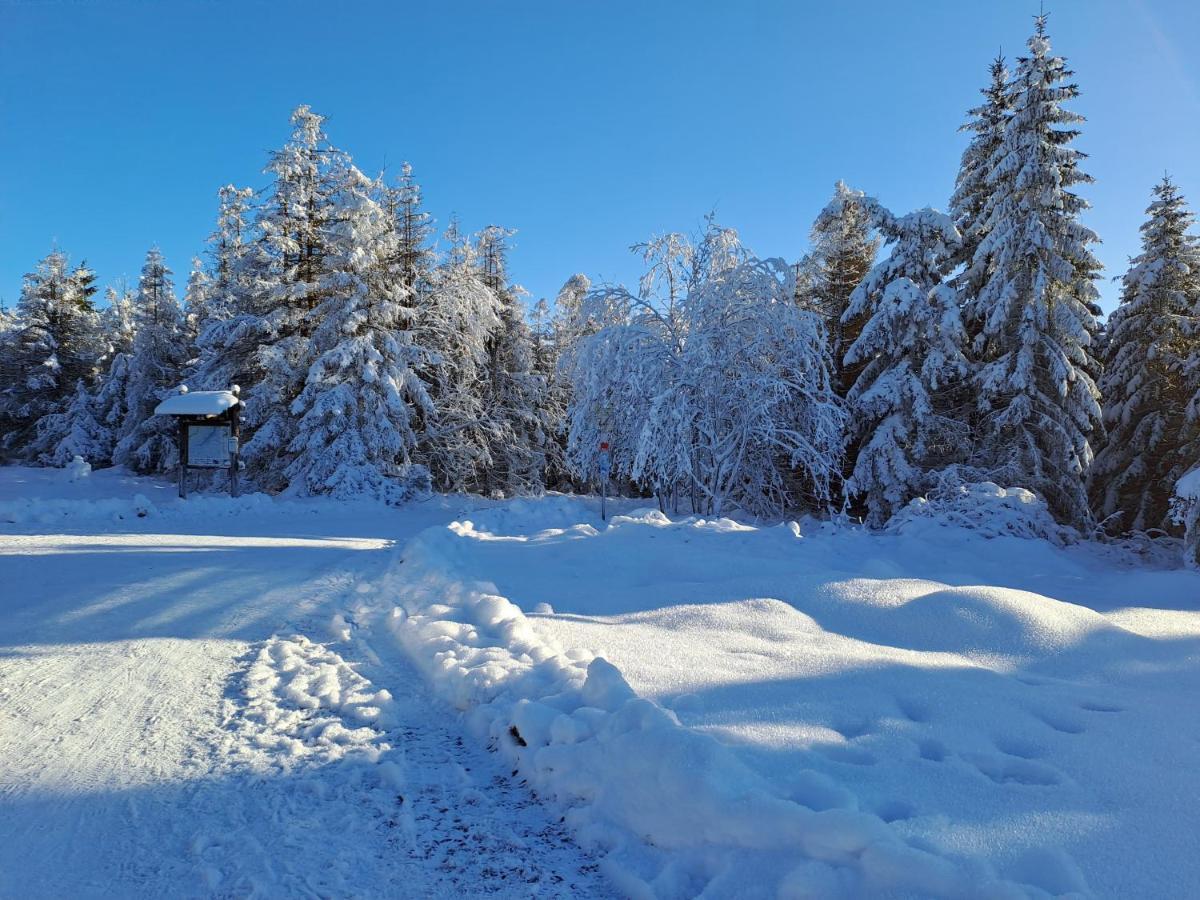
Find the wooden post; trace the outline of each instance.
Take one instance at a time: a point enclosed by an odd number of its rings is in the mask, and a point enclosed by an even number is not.
[[[187,499],[187,469],[188,447],[188,427],[186,417],[180,415],[178,419],[180,432],[178,444],[180,456],[179,465],[179,479],[178,492],[181,499]]]
[[[239,497],[240,437],[240,412],[241,406],[240,402],[231,407],[228,412],[230,423],[231,446],[230,451],[230,488],[232,497]]]

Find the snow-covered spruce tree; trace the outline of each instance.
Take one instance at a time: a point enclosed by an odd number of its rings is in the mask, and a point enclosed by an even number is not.
[[[132,346],[128,352],[119,352],[112,356],[105,374],[98,385],[92,401],[92,412],[96,421],[106,432],[105,441],[108,452],[92,464],[99,466],[111,465],[116,442],[125,423],[132,420],[129,404],[132,396],[129,386],[133,353]]]
[[[985,234],[987,207],[993,190],[990,181],[991,171],[1013,108],[1013,96],[1009,88],[1009,73],[1004,57],[997,57],[991,64],[989,85],[980,91],[985,99],[980,105],[969,110],[970,120],[959,129],[973,135],[962,155],[954,191],[950,199],[949,212],[961,236],[956,262],[962,262],[962,268],[954,282],[963,299],[977,296],[990,273],[984,266],[991,261],[990,257],[980,257],[976,264],[976,252]],[[973,340],[980,326],[979,322],[968,323],[968,337]]]
[[[113,453],[113,462],[140,473],[162,472],[175,466],[178,460],[177,437],[173,421],[153,414],[154,408],[180,381],[186,359],[186,346],[183,312],[175,294],[170,270],[156,246],[148,251],[141,274],[135,306],[136,334],[125,380],[124,417]]]
[[[314,357],[303,388],[290,410],[297,418],[296,434],[288,448],[291,458],[285,471],[290,491],[310,495],[325,494],[341,498],[373,497],[398,503],[429,487],[428,471],[410,464],[418,437],[413,427],[416,409],[432,415],[432,404],[417,371],[426,361],[425,352],[413,342],[411,293],[396,258],[396,235],[386,209],[374,198],[377,186],[353,167],[348,168],[337,196],[337,224],[325,232],[325,271],[319,287],[324,298],[315,311],[316,327],[311,338]]]
[[[430,272],[435,262],[435,255],[432,248],[433,224],[430,216],[422,207],[421,190],[409,162],[404,162],[396,185],[386,190],[385,201],[395,235],[391,263],[407,296],[407,305],[419,306],[428,290]]]
[[[965,338],[955,291],[945,281],[959,247],[959,234],[949,216],[927,208],[897,218],[870,199],[865,200],[875,226],[891,246],[890,255],[874,267],[853,294],[845,316],[848,320],[867,319],[859,336],[847,353],[847,365],[862,368],[847,397],[852,439],[859,447],[854,469],[844,488],[848,498],[863,496],[871,525],[881,526],[904,504],[927,489],[938,471],[962,460],[970,438],[961,399],[952,389],[967,377],[970,368],[964,352]]]
[[[489,454],[493,463],[483,472],[482,492],[489,495],[501,494],[509,496],[541,492],[543,485],[544,449],[546,426],[541,414],[544,383],[534,370],[531,338],[521,299],[522,290],[509,281],[507,270],[508,241],[513,232],[498,226],[488,226],[479,234],[477,251],[482,282],[498,299],[499,327],[489,337],[487,344],[488,360],[486,381],[483,387],[485,408],[491,423],[489,431],[493,441]]]
[[[863,324],[863,319],[847,319],[845,314],[850,304],[850,297],[872,266],[879,248],[879,238],[872,234],[869,211],[863,206],[861,192],[851,190],[844,182],[838,181],[832,198],[814,222],[810,235],[811,251],[800,264],[796,283],[797,299],[801,306],[817,311],[824,318],[835,368],[835,385],[843,397],[857,378],[857,368],[845,366],[846,352],[857,338]]]
[[[573,396],[570,411],[570,461],[580,479],[594,478],[600,441],[611,445],[614,473],[655,491],[662,505],[675,508],[686,498],[694,511],[719,515],[730,503],[754,513],[776,512],[797,503],[788,475],[793,467],[804,472],[812,502],[828,503],[839,465],[844,414],[831,384],[832,364],[820,315],[795,304],[793,271],[781,260],[757,260],[740,245],[734,232],[710,222],[698,242],[674,234],[639,246],[649,267],[636,295],[607,284],[595,289],[584,306],[609,310],[607,326],[582,339],[572,362]],[[618,321],[621,309],[628,311],[625,324]]]
[[[131,352],[136,331],[134,311],[134,293],[126,288],[122,282],[121,288],[109,287],[105,291],[106,303],[100,315],[101,334],[105,347],[104,363],[106,367],[117,354]]]
[[[273,179],[255,222],[256,236],[243,263],[248,299],[243,315],[230,322],[223,342],[229,359],[224,374],[235,371],[241,378],[245,425],[250,436],[242,448],[249,480],[265,490],[283,490],[297,423],[291,404],[299,396],[313,358],[310,340],[318,321],[314,314],[325,295],[329,233],[337,225],[338,197],[350,167],[348,156],[331,146],[321,128],[323,118],[302,105],[291,116],[293,131],[287,143],[272,155],[265,170]]]
[[[8,333],[4,355],[0,362],[0,455],[21,456],[29,454],[38,419],[62,410],[73,395],[76,382],[82,380],[89,384],[95,379],[97,364],[103,352],[98,316],[91,303],[93,275],[83,266],[71,271],[66,254],[56,250],[40,261],[34,271],[26,275],[16,309],[15,324]]]
[[[31,453],[41,465],[65,467],[77,455],[94,466],[105,466],[109,464],[113,447],[113,432],[96,418],[94,398],[83,380],[78,380],[71,400],[61,412],[51,414],[39,420],[36,427],[36,435],[31,447]]]
[[[199,351],[198,339],[203,326],[213,319],[209,307],[211,296],[211,279],[199,257],[193,257],[184,296],[184,338],[187,344],[189,367],[194,367],[198,362]]]
[[[1188,357],[1200,344],[1200,241],[1187,231],[1195,220],[1178,188],[1166,177],[1154,189],[1154,198],[1147,210],[1148,219],[1142,226],[1142,250],[1124,277],[1121,303],[1109,319],[1104,373],[1100,385],[1108,436],[1091,469],[1090,481],[1095,512],[1116,531],[1174,530],[1170,504],[1175,484],[1200,459],[1200,421],[1188,418]]]
[[[475,491],[482,485],[485,471],[492,466],[492,450],[496,442],[490,412],[484,405],[489,358],[488,345],[492,335],[500,329],[500,300],[483,282],[474,245],[458,232],[457,224],[452,220],[445,236],[449,248],[445,259],[430,272],[430,291],[421,308],[417,343],[429,351],[428,381],[437,419],[421,434],[417,458],[429,468],[439,491]]]
[[[1025,487],[1042,494],[1059,520],[1077,526],[1090,521],[1084,478],[1093,458],[1089,437],[1100,429],[1100,410],[1093,375],[1099,366],[1090,353],[1096,326],[1094,283],[1100,265],[1088,248],[1098,237],[1077,220],[1088,204],[1071,189],[1092,179],[1078,168],[1083,155],[1069,146],[1081,117],[1060,105],[1079,94],[1061,57],[1051,55],[1044,17],[1040,17],[1009,88],[1013,97],[1013,114],[990,164],[988,182],[992,190],[984,214],[983,236],[971,265],[987,275],[977,295],[968,300],[967,317],[981,324],[972,349],[981,366],[976,377],[980,431],[975,462],[999,483]]]
[[[207,243],[208,264],[204,308],[196,317],[196,358],[187,375],[187,384],[200,389],[218,390],[252,382],[250,375],[255,366],[261,320],[257,314],[251,293],[251,265],[250,242],[255,234],[251,220],[254,190],[228,184],[219,189],[217,224]]]

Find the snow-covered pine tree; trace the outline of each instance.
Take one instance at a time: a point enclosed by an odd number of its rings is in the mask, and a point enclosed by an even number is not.
[[[103,352],[98,316],[91,303],[93,275],[83,266],[71,271],[66,255],[57,249],[41,260],[33,272],[26,275],[16,310],[16,324],[8,333],[4,355],[0,362],[0,455],[18,456],[27,454],[39,418],[62,410],[73,395],[76,382],[82,380],[89,384],[95,379],[97,364]]]
[[[315,359],[308,371],[303,390],[290,408],[297,420],[296,433],[288,448],[291,457],[285,472],[290,491],[310,495],[325,494],[341,498],[373,497],[398,503],[429,487],[428,471],[410,464],[419,437],[413,428],[416,410],[432,416],[432,403],[417,372],[426,362],[426,354],[413,341],[412,289],[405,284],[396,255],[397,237],[385,208],[373,197],[378,186],[353,167],[349,166],[337,197],[337,224],[324,232],[324,271],[319,288],[324,298],[316,310],[312,346]]]
[[[78,380],[71,400],[62,411],[45,416],[37,422],[35,438],[29,452],[41,465],[64,467],[77,455],[94,466],[104,466],[109,464],[113,446],[111,430],[96,419],[94,398],[83,380]]]
[[[193,368],[198,364],[199,349],[198,340],[203,327],[213,319],[210,307],[212,285],[210,277],[199,257],[193,257],[185,290],[184,305],[184,338],[186,342],[189,366]]]
[[[153,415],[154,408],[180,381],[186,359],[186,344],[183,312],[175,294],[170,270],[157,246],[148,251],[141,274],[135,306],[136,336],[125,379],[124,417],[113,453],[113,462],[140,473],[163,472],[178,463],[177,436],[173,420]]]
[[[189,385],[200,389],[217,390],[227,389],[233,385],[252,384],[261,324],[251,293],[251,261],[259,258],[250,253],[254,233],[251,218],[254,190],[228,184],[219,189],[217,225],[207,240],[208,274],[204,314],[196,322],[196,360],[187,377]]]
[[[485,228],[478,237],[477,255],[482,282],[498,299],[499,327],[489,337],[487,344],[488,359],[487,378],[484,387],[484,405],[491,423],[489,431],[494,441],[489,453],[493,463],[483,472],[482,491],[486,494],[518,495],[539,492],[543,486],[545,425],[540,414],[544,384],[534,371],[530,332],[525,317],[520,288],[510,283],[507,270],[508,241],[512,234],[510,230],[494,225]]]
[[[865,200],[875,226],[891,246],[890,256],[874,266],[853,294],[845,315],[848,320],[867,319],[859,336],[847,352],[847,365],[863,368],[848,395],[852,438],[859,448],[852,475],[845,484],[846,497],[863,496],[871,525],[883,525],[895,511],[929,487],[937,471],[961,461],[970,436],[961,398],[952,389],[967,377],[970,368],[964,352],[965,338],[955,291],[944,282],[959,248],[959,233],[950,217],[928,208],[897,218],[870,199]]]
[[[421,189],[414,176],[412,166],[406,161],[395,186],[387,189],[385,200],[396,237],[391,263],[407,296],[406,304],[419,306],[428,290],[429,274],[436,258],[431,245],[433,225],[430,215],[422,208]]]
[[[982,89],[983,102],[967,112],[972,118],[959,129],[973,135],[962,155],[954,191],[949,202],[949,213],[961,236],[956,262],[961,262],[963,267],[954,281],[962,299],[976,297],[990,273],[980,266],[991,262],[989,257],[981,257],[976,265],[976,252],[985,233],[987,204],[993,190],[989,177],[1013,108],[1013,96],[1009,88],[1009,72],[1004,58],[999,56],[992,61],[989,69],[990,79],[988,86]],[[973,341],[981,323],[972,321],[968,326],[968,337]]]
[[[129,388],[131,372],[132,346],[128,352],[119,352],[112,356],[107,369],[98,386],[92,401],[92,413],[95,420],[105,431],[103,446],[108,449],[92,465],[107,466],[113,463],[113,452],[124,423],[132,419],[129,404],[132,395]]]
[[[879,238],[872,234],[869,212],[863,205],[861,192],[851,190],[843,181],[837,181],[833,197],[814,222],[810,235],[811,251],[799,265],[799,275],[795,282],[799,305],[822,314],[828,332],[835,369],[835,384],[843,397],[859,374],[856,367],[846,368],[845,353],[856,340],[864,322],[860,319],[847,319],[845,315],[852,294],[871,268],[879,249]]]
[[[1200,345],[1200,239],[1187,232],[1195,220],[1177,186],[1166,176],[1154,189],[1154,198],[1147,210],[1148,220],[1141,226],[1142,250],[1124,277],[1121,302],[1109,319],[1104,373],[1100,385],[1108,435],[1092,466],[1090,482],[1095,511],[1114,531],[1175,530],[1169,507],[1176,482],[1200,460],[1200,421],[1188,417],[1188,358]]]
[[[302,390],[313,357],[309,343],[317,322],[314,311],[325,297],[329,232],[337,225],[337,196],[351,164],[347,155],[330,145],[322,129],[323,118],[302,104],[291,114],[292,136],[281,149],[273,152],[264,171],[273,178],[254,221],[254,235],[237,270],[247,297],[234,318],[206,330],[204,343],[216,345],[205,353],[204,387],[226,387],[233,378],[243,388],[244,424],[249,436],[242,449],[248,480],[267,491],[286,488],[285,471],[290,460],[290,446],[296,434],[296,418],[290,407]]]
[[[421,436],[417,459],[427,465],[439,490],[456,492],[481,489],[485,471],[492,465],[493,425],[484,402],[489,360],[488,345],[492,335],[500,328],[499,299],[483,282],[474,244],[460,233],[456,221],[451,220],[444,239],[449,249],[444,259],[430,271],[430,292],[422,306],[418,343],[431,353],[427,379],[437,417]]]
[[[105,367],[118,354],[131,352],[136,331],[134,312],[134,294],[122,284],[120,288],[110,287],[105,291],[106,303],[100,314],[101,333],[106,348],[104,358]]]
[[[1080,169],[1081,153],[1070,147],[1082,118],[1061,105],[1079,94],[1062,57],[1052,55],[1043,15],[1038,17],[1027,56],[1021,58],[1010,86],[1014,109],[987,175],[992,192],[983,215],[983,236],[971,265],[987,275],[976,296],[968,299],[967,317],[981,324],[973,348],[980,365],[977,376],[980,431],[976,462],[997,482],[1026,487],[1042,494],[1059,520],[1081,526],[1090,519],[1084,480],[1093,455],[1089,437],[1100,429],[1100,409],[1093,374],[1098,367],[1091,350],[1096,329],[1094,280],[1100,265],[1088,248],[1098,237],[1077,220],[1088,204],[1071,189],[1092,180]]]

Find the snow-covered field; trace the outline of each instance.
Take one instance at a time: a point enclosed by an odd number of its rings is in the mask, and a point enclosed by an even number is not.
[[[1189,897],[1200,893],[1200,575],[1136,562],[1112,549],[1002,537],[987,539],[931,521],[890,536],[813,522],[754,528],[727,520],[670,519],[627,503],[605,524],[592,501],[559,497],[500,504],[445,498],[395,511],[369,505],[201,497],[179,505],[170,486],[102,471],[72,483],[59,471],[0,468],[0,894],[7,896],[295,895],[424,896],[446,894],[697,896]]]

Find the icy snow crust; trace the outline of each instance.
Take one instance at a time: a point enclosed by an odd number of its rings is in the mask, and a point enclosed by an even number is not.
[[[584,844],[602,854],[612,883],[629,896],[935,897],[1160,896],[1200,892],[1200,857],[1195,852],[1194,757],[1199,734],[1200,578],[1181,571],[1135,570],[1090,544],[1061,549],[1046,542],[981,534],[919,513],[891,536],[815,523],[754,528],[727,519],[671,521],[656,510],[635,510],[601,524],[591,503],[551,498],[512,503],[422,534],[407,546],[382,591],[402,601],[387,617],[392,631],[442,693],[545,795],[556,799]],[[1011,491],[998,499],[1026,508],[1029,499]]]

